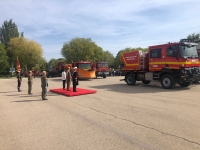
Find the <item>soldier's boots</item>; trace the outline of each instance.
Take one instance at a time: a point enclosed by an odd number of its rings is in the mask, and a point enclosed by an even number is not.
[[[19,89],[21,88],[18,88],[18,92],[23,92]]]

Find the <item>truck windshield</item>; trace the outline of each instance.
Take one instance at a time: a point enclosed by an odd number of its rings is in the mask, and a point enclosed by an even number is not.
[[[193,58],[198,57],[196,46],[192,45],[194,46],[186,45],[179,45],[179,47],[180,57],[185,58]]]
[[[79,68],[82,69],[91,69],[91,64],[87,64],[83,63],[85,64],[79,64]]]
[[[104,67],[108,67],[108,63],[99,63],[98,66],[103,68]]]

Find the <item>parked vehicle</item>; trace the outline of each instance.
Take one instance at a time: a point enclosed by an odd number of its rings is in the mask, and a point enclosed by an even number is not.
[[[186,87],[190,86],[191,82],[200,79],[200,60],[199,60],[196,47],[198,45],[193,40],[183,39],[179,41],[181,42],[176,42],[158,45],[152,46],[149,47],[148,52],[136,51],[122,53],[120,57],[121,64],[120,66],[121,70],[125,73],[125,77],[123,80],[129,85],[135,85],[137,81],[141,81],[145,84],[149,84],[152,81],[158,81],[161,83],[162,87],[166,89],[170,89],[174,87],[177,82],[181,87]]]
[[[47,70],[47,74],[45,75],[49,78],[50,77],[61,77],[62,72],[64,68],[65,62],[58,62],[57,66],[52,69]]]
[[[94,63],[93,62],[92,68],[93,66],[93,70],[95,70],[95,75],[97,79],[97,77],[101,77],[105,78],[109,75],[109,71],[108,62],[99,61]]]
[[[92,63],[88,61],[80,61],[78,62],[74,62],[70,64],[66,64],[65,62],[59,62],[57,66],[56,66],[54,70],[51,70],[47,71],[47,77],[52,77],[61,76],[63,70],[67,68],[68,67],[70,67],[71,72],[75,66],[76,67],[79,69],[77,69],[79,77],[79,79],[91,79],[95,78],[95,70],[92,69]]]
[[[77,67],[79,69],[77,69],[79,77],[79,79],[94,79],[96,77],[95,74],[95,70],[93,70],[92,66],[92,62],[86,61],[80,61],[78,62],[74,62],[72,63],[70,68],[73,69],[73,67]],[[69,66],[68,64],[67,66]]]

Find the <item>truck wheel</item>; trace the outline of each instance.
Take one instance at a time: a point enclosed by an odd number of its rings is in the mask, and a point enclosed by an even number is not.
[[[106,74],[105,76],[102,77],[105,78],[106,78]]]
[[[187,87],[191,85],[191,82],[185,82],[187,83],[184,83],[178,84],[182,87]]]
[[[152,81],[143,80],[142,79],[142,83],[144,84],[148,84]]]
[[[170,89],[174,87],[175,85],[175,81],[173,77],[171,75],[167,74],[165,76],[164,74],[161,78],[161,84],[164,89]]]
[[[136,84],[136,80],[134,78],[133,74],[128,74],[126,78],[126,82],[128,85],[132,85],[131,86]]]
[[[199,79],[197,79],[192,82],[196,84],[199,83]]]

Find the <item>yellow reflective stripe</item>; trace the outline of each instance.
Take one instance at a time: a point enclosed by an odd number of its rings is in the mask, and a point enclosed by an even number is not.
[[[149,62],[150,65],[157,64],[200,64],[200,62]]]

